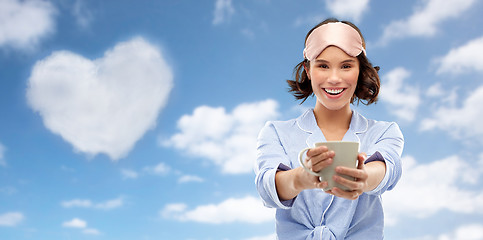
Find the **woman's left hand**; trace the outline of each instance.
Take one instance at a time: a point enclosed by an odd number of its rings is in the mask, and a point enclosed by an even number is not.
[[[358,164],[356,169],[349,168],[345,167],[336,167],[335,171],[339,174],[346,175],[355,178],[355,181],[347,179],[337,175],[333,176],[334,181],[343,185],[352,190],[350,191],[345,191],[339,188],[334,187],[330,190],[326,192],[335,196],[348,199],[353,200],[357,199],[360,195],[364,193],[367,188],[368,183],[367,182],[368,178],[368,174],[365,169],[364,162],[368,156],[364,153],[360,153],[358,156]]]

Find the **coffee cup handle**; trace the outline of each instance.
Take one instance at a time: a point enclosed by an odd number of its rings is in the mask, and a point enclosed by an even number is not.
[[[308,147],[304,149],[299,153],[299,160],[302,167],[308,172],[313,175],[318,176],[318,174],[317,173],[313,171],[304,164],[303,155],[303,154],[311,148]]]

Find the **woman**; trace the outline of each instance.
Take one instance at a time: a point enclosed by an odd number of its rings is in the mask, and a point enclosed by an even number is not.
[[[310,96],[315,95],[317,100],[314,108],[307,111],[297,118],[287,121],[273,121],[266,124],[259,134],[257,149],[256,184],[259,193],[266,206],[277,208],[276,217],[276,228],[278,239],[383,239],[384,217],[381,200],[381,194],[395,186],[401,175],[401,165],[400,160],[404,143],[402,134],[397,124],[388,122],[369,120],[350,108],[350,104],[359,101],[367,105],[376,102],[380,84],[377,67],[373,67],[365,55],[365,42],[358,28],[350,22],[341,22],[335,19],[327,19],[309,31],[305,39],[304,60],[295,67],[295,80],[288,82],[295,97],[304,101]],[[312,147],[306,154],[306,164],[316,173],[332,163],[335,153],[324,146],[314,148],[314,143],[325,141],[359,141],[360,149],[357,169],[339,167],[335,169],[337,173],[353,177],[353,181],[334,175],[335,181],[352,190],[344,191],[335,187],[325,193],[322,189],[328,184],[301,168],[298,158],[299,151],[307,147]]]

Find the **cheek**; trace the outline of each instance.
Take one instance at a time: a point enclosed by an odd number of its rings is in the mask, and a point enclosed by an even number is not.
[[[353,71],[355,72],[351,72],[347,77],[348,77],[347,80],[350,84],[355,85],[357,84],[358,79],[359,75],[359,71]]]
[[[310,78],[312,82],[312,84],[316,84],[321,83],[327,81],[328,75],[328,74],[323,71],[311,71],[310,74]]]

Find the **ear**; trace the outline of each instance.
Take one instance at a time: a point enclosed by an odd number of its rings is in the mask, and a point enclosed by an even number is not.
[[[309,66],[306,65],[311,63],[307,61],[308,62],[304,62],[303,66],[309,80],[311,80],[310,72],[309,69],[310,69]]]

